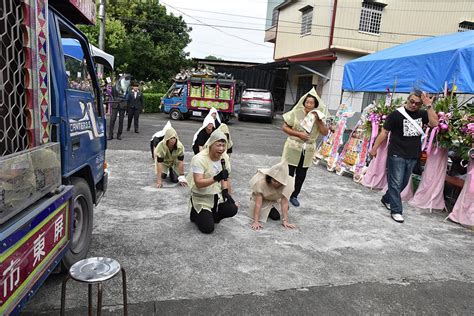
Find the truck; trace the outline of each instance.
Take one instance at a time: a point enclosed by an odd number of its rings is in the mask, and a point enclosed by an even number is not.
[[[76,262],[86,257],[92,239],[93,211],[107,190],[108,172],[105,158],[106,148],[106,124],[100,89],[94,66],[94,60],[87,38],[74,25],[79,23],[90,24],[95,22],[95,0],[9,0],[1,2],[0,47],[0,156],[0,315],[18,314],[27,302],[51,273],[60,267],[67,269]],[[79,51],[74,57],[65,53],[64,44],[71,39],[75,42]]]
[[[242,87],[242,84],[227,75],[219,76],[217,75],[213,77],[191,76],[185,78],[178,76],[162,99],[161,102],[161,111],[170,115],[171,120],[180,120],[184,118],[197,117],[203,117],[209,112],[210,108],[215,108],[218,112],[223,122],[228,122],[235,113],[236,109],[240,103]]]

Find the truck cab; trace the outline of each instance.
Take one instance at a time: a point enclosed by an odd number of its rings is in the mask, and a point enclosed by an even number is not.
[[[199,77],[197,76],[188,78],[184,80],[176,80],[162,99],[161,104],[162,112],[169,114],[171,119],[176,120],[192,117],[205,117],[211,108],[215,108],[218,112],[224,122],[228,122],[234,114],[240,103],[242,85],[235,80],[227,78],[217,78]]]
[[[0,85],[5,88],[0,91],[0,275],[0,314],[19,313],[26,302],[58,264],[66,268],[87,256],[92,237],[93,210],[107,189],[108,174],[105,160],[106,140],[106,121],[92,54],[86,37],[72,23],[93,23],[95,15],[95,1],[67,1],[13,0],[2,1],[0,9],[6,22],[0,24],[1,50]],[[67,52],[66,46],[72,43],[76,52],[72,54]]]
[[[162,111],[168,114],[169,113],[171,119],[175,120],[179,120],[185,117],[189,117],[189,114],[187,106],[187,99],[188,95],[187,90],[188,87],[186,83],[182,82],[174,82],[168,90],[162,100]]]

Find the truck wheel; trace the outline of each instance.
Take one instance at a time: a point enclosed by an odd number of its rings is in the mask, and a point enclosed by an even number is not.
[[[170,111],[170,118],[173,120],[180,120],[182,119],[182,115],[180,111],[176,109],[174,109]]]
[[[230,118],[230,114],[226,114],[228,113],[222,115],[222,122],[227,124],[228,122],[229,124]]]
[[[74,263],[85,258],[88,252],[92,238],[93,216],[93,201],[89,186],[85,180],[81,178],[72,178],[71,183],[74,187],[74,192],[73,207],[74,211],[73,222],[73,232],[72,239],[70,242],[70,247],[62,261],[64,268],[68,270]]]

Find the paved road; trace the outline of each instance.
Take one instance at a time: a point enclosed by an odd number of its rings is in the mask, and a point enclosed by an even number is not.
[[[449,222],[442,222],[446,214],[406,207],[406,223],[396,224],[380,203],[381,194],[356,184],[349,178],[329,173],[321,166],[310,168],[301,197],[302,207],[290,209],[290,218],[299,228],[293,231],[285,230],[278,222],[268,222],[262,231],[255,232],[250,229],[250,220],[245,214],[249,205],[248,181],[257,169],[278,162],[285,138],[279,127],[280,123],[236,122],[229,125],[236,148],[232,157],[234,196],[242,205],[235,218],[223,220],[212,235],[201,235],[190,221],[187,209],[188,190],[175,187],[156,189],[148,140],[167,121],[165,116],[159,114],[142,116],[140,134],[125,132],[123,141],[110,141],[107,156],[111,171],[109,191],[95,212],[94,237],[89,256],[107,256],[115,258],[128,270],[128,291],[132,315],[165,315],[320,314],[471,314],[474,297],[474,232]],[[52,276],[26,307],[24,315],[55,314],[60,304],[60,276]],[[81,315],[85,312],[87,288],[83,284],[70,283],[67,304],[70,315]],[[104,300],[108,314],[120,314],[121,287],[117,279],[106,284]],[[200,125],[199,121],[173,122],[187,150],[184,161],[189,162],[191,137]]]

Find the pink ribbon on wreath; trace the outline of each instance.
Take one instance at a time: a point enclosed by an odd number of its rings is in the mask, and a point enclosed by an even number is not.
[[[425,131],[425,135],[422,145],[422,150],[425,150],[427,145],[428,139],[430,137],[427,137],[428,133],[430,128],[428,126]]]
[[[471,134],[472,135],[474,135],[474,123],[468,123],[467,126],[467,132]]]
[[[380,124],[378,115],[372,112],[370,115],[369,120],[371,121],[372,129],[371,137],[370,141],[369,148],[372,148],[374,142],[378,134],[379,128],[379,124]]]
[[[432,147],[432,145],[437,133],[439,132],[439,127],[436,127],[432,129],[426,149],[427,154],[430,154]],[[429,137],[426,137],[425,140],[426,142],[426,139]]]

